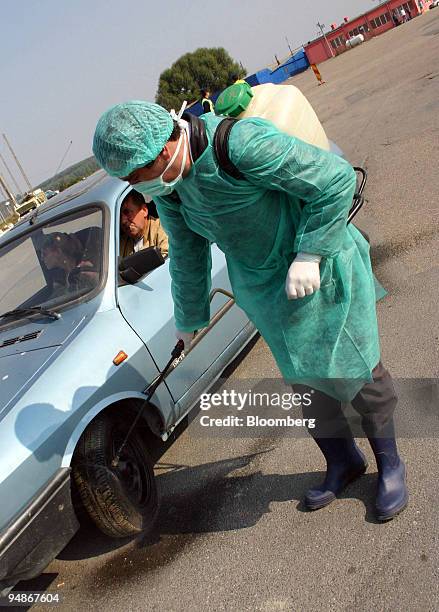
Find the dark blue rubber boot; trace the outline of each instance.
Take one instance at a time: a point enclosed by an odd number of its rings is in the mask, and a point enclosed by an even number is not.
[[[406,481],[406,469],[403,461],[398,454],[395,438],[368,438],[376,459],[378,471],[378,480],[376,502],[376,518],[380,521],[387,521],[392,519],[403,510],[407,505],[409,496]]]
[[[307,492],[304,501],[307,508],[311,510],[316,510],[322,508],[332,502],[342,491],[348,484],[363,474],[364,474],[368,466],[365,456],[356,444],[353,438],[313,438],[319,447],[325,457],[327,464],[327,471],[325,479],[321,485],[311,489]]]

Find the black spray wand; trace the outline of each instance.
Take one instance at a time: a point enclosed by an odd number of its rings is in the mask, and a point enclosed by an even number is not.
[[[132,424],[111,463],[112,467],[117,467],[119,463],[121,453],[124,449],[127,442],[140,418],[142,415],[144,410],[152,396],[167,374],[169,369],[175,360],[180,357],[184,349],[184,343],[182,339],[180,339],[172,350],[170,359],[160,374],[150,387],[149,387],[146,398],[139,410]]]

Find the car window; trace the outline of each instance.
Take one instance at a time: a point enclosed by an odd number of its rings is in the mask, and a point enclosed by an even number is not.
[[[95,207],[65,216],[36,229],[0,248],[0,314],[18,308],[40,306],[48,308],[61,305],[91,293],[100,283],[103,272],[103,215],[101,209]]]

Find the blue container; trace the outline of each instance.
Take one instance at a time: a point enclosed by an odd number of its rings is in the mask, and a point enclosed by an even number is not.
[[[252,86],[267,83],[272,83],[279,84],[293,76],[307,69],[310,65],[307,57],[303,49],[301,49],[282,64],[273,70],[265,68],[246,78],[246,81]]]
[[[259,84],[260,84],[257,78],[256,74],[254,74],[249,76],[245,79],[248,84],[253,87]]]
[[[280,83],[297,74],[307,69],[310,65],[307,57],[303,49],[301,49],[281,65],[271,72],[271,80],[266,82]]]

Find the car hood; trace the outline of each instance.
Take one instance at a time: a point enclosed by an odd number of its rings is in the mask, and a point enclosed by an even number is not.
[[[49,360],[58,347],[53,347],[16,355],[9,355],[0,359],[0,419],[3,412],[12,400],[23,390],[25,386],[31,385],[33,381],[44,368],[45,363]]]
[[[71,310],[70,312],[64,312],[60,319],[56,320],[45,318],[24,319],[13,322],[13,325],[7,328],[0,329],[0,360],[5,357],[13,355],[18,355],[24,352],[35,351],[43,348],[54,347],[62,345],[65,341],[76,328],[83,316],[75,316]]]
[[[58,320],[24,320],[12,328],[0,330],[0,415],[15,398],[31,385],[44,369],[46,364],[55,352],[59,351],[77,329],[84,324],[86,317],[73,316],[69,313]]]

